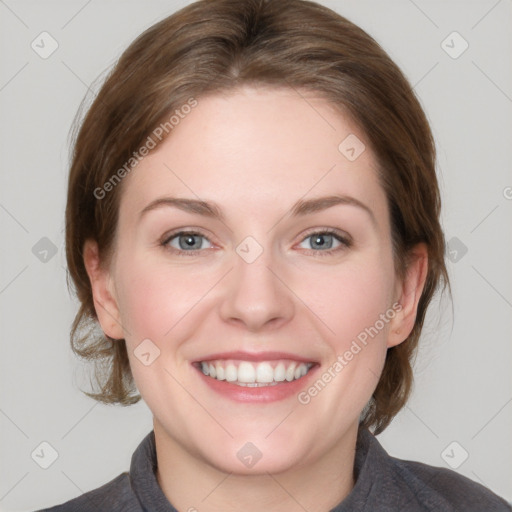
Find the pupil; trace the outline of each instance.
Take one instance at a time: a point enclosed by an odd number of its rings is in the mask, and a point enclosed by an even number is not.
[[[321,248],[324,247],[330,248],[332,244],[329,243],[325,241],[325,237],[328,236],[332,236],[330,235],[317,235],[314,239],[313,245]]]
[[[182,236],[180,243],[181,246],[181,241],[185,240],[184,241],[185,245],[187,248],[191,248],[194,247],[195,243],[195,239],[196,235],[185,235],[187,236]]]

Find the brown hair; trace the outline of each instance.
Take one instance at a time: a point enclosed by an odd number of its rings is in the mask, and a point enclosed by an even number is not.
[[[71,329],[71,341],[74,352],[96,362],[96,383],[99,393],[86,393],[103,402],[129,404],[138,401],[124,340],[112,340],[99,331],[89,279],[84,266],[83,248],[86,238],[97,240],[102,265],[107,265],[111,258],[123,181],[112,181],[115,174],[122,178],[120,170],[141,147],[156,127],[193,98],[227,91],[243,84],[286,87],[313,92],[348,114],[361,128],[379,163],[380,179],[387,196],[391,220],[396,275],[404,277],[409,249],[423,241],[428,247],[429,263],[425,286],[419,302],[415,325],[407,340],[387,351],[386,362],[379,382],[364,412],[363,423],[377,434],[384,430],[408,399],[412,386],[412,363],[428,305],[441,280],[450,285],[444,261],[445,242],[439,220],[440,198],[435,169],[435,145],[426,117],[410,85],[396,65],[375,41],[360,28],[326,7],[312,2],[299,0],[202,0],[191,4],[146,30],[125,51],[108,77],[88,111],[75,138],[69,181],[66,215],[66,253],[69,273],[81,305]]]

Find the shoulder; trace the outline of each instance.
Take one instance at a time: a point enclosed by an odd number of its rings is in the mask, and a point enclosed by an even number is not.
[[[428,465],[424,463],[398,459],[390,456],[392,465],[400,479],[406,482],[419,501],[429,510],[434,510],[441,501],[446,503],[447,510],[456,511],[460,510],[480,512],[511,512],[512,508],[506,501],[482,485],[452,470],[445,468]]]
[[[400,459],[389,455],[374,435],[365,428],[359,428],[354,469],[356,477],[354,489],[336,512],[359,510],[377,510],[381,512],[394,512],[398,510],[414,512],[512,512],[512,508],[505,500],[482,485],[447,468],[433,466],[420,462]]]
[[[100,487],[62,504],[54,506],[50,508],[43,509],[38,512],[87,512],[101,510],[107,510],[113,512],[143,512],[138,500],[132,490],[128,473],[122,473],[117,477]]]

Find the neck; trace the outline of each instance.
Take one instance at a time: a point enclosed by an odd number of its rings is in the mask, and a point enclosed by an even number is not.
[[[213,466],[196,454],[192,454],[168,435],[155,420],[155,437],[158,467],[157,472],[157,480],[165,496],[177,510],[191,512],[227,512],[243,510],[247,512],[260,512],[263,508],[268,512],[287,510],[289,512],[324,512],[329,511],[345,499],[354,486],[353,472],[358,424],[354,425],[335,446],[328,447],[313,463],[279,473],[269,473],[245,475],[224,472]]]

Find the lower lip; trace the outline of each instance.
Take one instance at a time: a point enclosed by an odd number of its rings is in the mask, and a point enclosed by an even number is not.
[[[318,364],[309,369],[307,374],[299,379],[290,382],[285,381],[275,385],[256,387],[251,387],[241,386],[225,381],[220,381],[214,378],[204,375],[200,368],[194,367],[202,379],[211,389],[224,396],[230,399],[238,402],[249,403],[253,402],[262,403],[267,403],[286,399],[290,397],[296,395],[307,387],[312,375],[315,373],[319,366]]]

